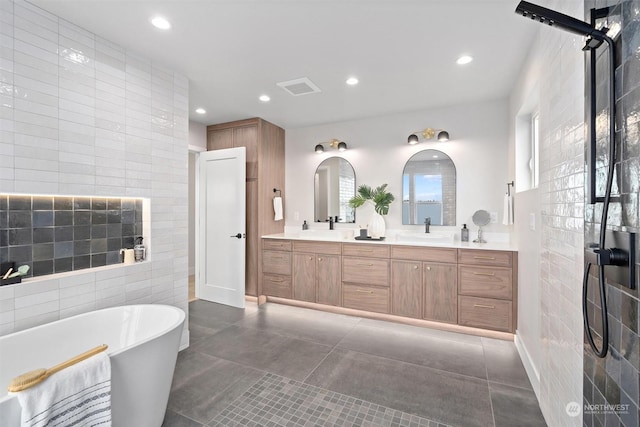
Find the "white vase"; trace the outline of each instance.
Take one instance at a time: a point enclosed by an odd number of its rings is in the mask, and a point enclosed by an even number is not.
[[[381,238],[385,236],[386,227],[383,216],[375,212],[373,212],[371,217],[369,221],[368,229],[368,233],[371,238],[376,239]]]

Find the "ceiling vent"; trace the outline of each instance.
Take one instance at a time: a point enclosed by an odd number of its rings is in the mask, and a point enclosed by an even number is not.
[[[320,88],[307,78],[303,76],[303,78],[296,79],[284,82],[275,83],[282,88],[290,94],[294,96],[298,96],[315,93],[319,93],[321,92]]]

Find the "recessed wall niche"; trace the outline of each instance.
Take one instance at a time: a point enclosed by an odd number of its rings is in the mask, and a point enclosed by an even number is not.
[[[38,276],[121,263],[120,248],[133,248],[136,237],[143,236],[143,199],[63,196],[40,196],[0,194],[0,262],[14,262],[16,266],[30,265],[29,276]]]

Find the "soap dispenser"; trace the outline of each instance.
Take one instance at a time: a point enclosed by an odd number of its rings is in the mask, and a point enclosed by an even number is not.
[[[302,226],[302,230],[308,230],[308,225],[306,220],[304,220]]]
[[[133,249],[136,263],[137,262],[144,261],[146,257],[146,249],[144,245],[142,244],[143,238],[142,236],[138,236],[140,237],[136,237],[136,244]]]
[[[468,242],[469,240],[469,230],[466,226],[466,224],[463,224],[463,228],[461,230],[461,241],[464,242]]]

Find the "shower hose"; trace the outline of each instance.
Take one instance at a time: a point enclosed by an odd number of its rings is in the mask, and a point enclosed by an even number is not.
[[[609,37],[603,38],[607,42],[609,49],[609,124],[609,159],[605,192],[600,225],[599,244],[599,249],[604,251],[605,247],[607,219],[610,201],[615,167],[615,155],[616,151],[615,136],[615,50],[614,41]],[[587,262],[584,270],[582,304],[585,333],[588,341],[596,356],[600,358],[604,358],[608,351],[609,334],[608,327],[608,318],[606,300],[606,290],[604,270],[605,265],[598,262],[598,271],[600,302],[600,306],[602,321],[602,341],[601,348],[598,349],[593,337],[588,316],[588,289],[589,275],[592,263]]]

